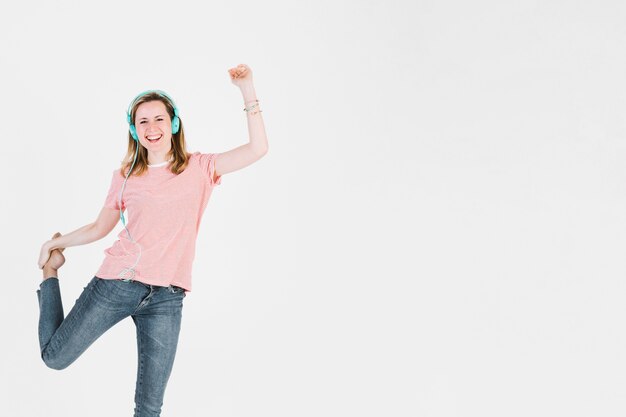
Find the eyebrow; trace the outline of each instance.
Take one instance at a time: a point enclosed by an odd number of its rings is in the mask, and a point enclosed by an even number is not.
[[[137,120],[149,119],[147,117],[143,117],[138,119]],[[160,117],[164,117],[164,115],[156,115],[158,116],[154,116],[154,118]]]

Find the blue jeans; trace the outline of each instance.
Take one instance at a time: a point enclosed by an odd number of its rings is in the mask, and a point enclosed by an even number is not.
[[[94,277],[85,288],[65,319],[62,303],[58,278],[47,278],[41,283],[37,291],[40,313],[38,332],[42,359],[49,368],[60,370],[69,366],[99,337],[114,325],[130,315],[133,320],[137,330],[138,366],[135,396],[135,417],[160,417],[165,389],[173,366],[181,324],[183,300],[186,294],[182,288],[174,286],[164,287],[145,284],[138,281],[126,281]]]

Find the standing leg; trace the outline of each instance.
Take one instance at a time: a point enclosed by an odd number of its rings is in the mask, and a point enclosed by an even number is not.
[[[172,369],[176,352],[181,323],[183,299],[185,295],[184,291],[170,287],[150,286],[151,292],[142,302],[132,316],[137,331],[138,367],[135,397],[135,412],[134,417],[159,417],[163,403],[164,394]]]

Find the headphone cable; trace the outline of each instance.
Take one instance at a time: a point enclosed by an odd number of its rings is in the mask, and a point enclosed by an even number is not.
[[[136,260],[132,267],[128,268],[124,268],[118,275],[123,281],[132,281],[135,276],[135,267],[138,263],[141,257],[141,247],[132,237],[127,227],[126,226],[126,222],[124,218],[122,207],[122,196],[126,183],[135,164],[137,157],[139,144],[136,140],[136,150],[134,159],[132,164],[124,181],[122,188],[120,192],[119,202],[120,210],[120,218],[129,238],[132,242],[136,244],[139,249],[139,255]],[[127,254],[130,254],[126,249],[120,239],[120,243],[122,247]]]

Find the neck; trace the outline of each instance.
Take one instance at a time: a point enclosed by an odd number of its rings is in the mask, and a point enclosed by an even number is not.
[[[148,167],[158,167],[167,165],[170,161],[171,162],[169,159],[168,161],[164,161],[155,163],[150,163],[149,162]]]
[[[161,152],[157,154],[153,153],[149,153],[148,156],[147,160],[148,162],[148,166],[159,165],[164,163],[165,162],[169,162],[173,160],[173,155],[168,152]]]

